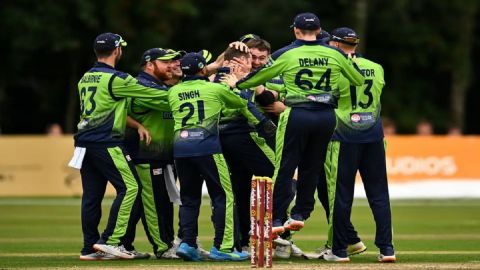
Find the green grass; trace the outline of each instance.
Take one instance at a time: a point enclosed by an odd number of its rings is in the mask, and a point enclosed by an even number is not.
[[[234,263],[185,263],[181,261],[154,260],[132,261],[82,262],[78,260],[79,252],[82,246],[82,239],[80,219],[80,198],[0,198],[0,268],[26,268],[37,267],[76,268],[95,267],[158,268],[167,267],[171,269],[196,268],[214,269],[233,268],[238,269],[249,268],[248,262]],[[387,267],[397,269],[425,269],[429,268],[450,269],[480,269],[480,200],[397,200],[392,202],[395,246],[398,260],[397,264]],[[370,209],[365,200],[356,200],[352,215],[352,221],[369,250],[364,254],[353,257],[349,267],[355,264],[355,268],[366,269],[385,267],[385,265],[374,264],[378,252],[374,244],[375,227]],[[326,224],[323,210],[318,205],[316,210],[306,224],[305,228],[294,236],[295,243],[305,251],[310,252],[323,245],[326,239]],[[330,268],[347,269],[348,266],[333,265],[317,260],[290,259],[292,260],[274,260],[275,268],[295,269]],[[210,221],[209,201],[205,199],[201,210],[199,239],[206,248],[210,248],[213,238],[213,230]],[[152,251],[143,231],[143,227],[139,225],[135,245],[139,251]],[[104,203],[104,214],[107,215],[111,199],[106,199]],[[100,226],[100,231],[105,227],[105,216]]]

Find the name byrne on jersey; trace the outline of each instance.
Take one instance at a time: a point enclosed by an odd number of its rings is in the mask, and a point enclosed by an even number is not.
[[[191,90],[193,91],[185,92],[178,93],[178,97],[180,101],[186,100],[189,99],[199,98],[200,97],[200,93],[199,90]]]
[[[82,77],[81,82],[82,83],[99,83],[102,76],[103,75],[86,75]]]

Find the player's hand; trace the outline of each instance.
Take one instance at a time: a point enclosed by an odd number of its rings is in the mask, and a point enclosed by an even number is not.
[[[229,65],[231,69],[231,74],[235,75],[238,81],[239,80],[245,77],[248,73],[249,72],[245,72],[243,67],[235,64],[231,64]]]
[[[251,64],[248,63],[248,60],[243,57],[242,58],[236,57],[234,57],[230,62],[230,63],[239,67],[240,67],[243,72],[248,73],[250,72],[251,68]]]
[[[145,138],[145,144],[148,146],[150,144],[151,140],[151,136],[149,131],[143,126],[139,126],[137,130],[138,133],[140,138],[140,141],[143,141]]]
[[[279,101],[277,101],[267,106],[262,107],[265,111],[269,113],[273,113],[278,115],[282,113],[286,108],[285,104]]]
[[[219,80],[225,83],[231,87],[231,88],[235,88],[236,86],[237,81],[238,81],[237,77],[233,74],[224,74],[222,78]]]
[[[236,48],[234,49],[239,50],[245,52],[249,52],[249,48],[247,47],[245,43],[238,41],[236,41],[231,43],[230,42],[229,47]]]
[[[207,65],[207,75],[211,75],[216,73],[216,72],[222,65],[224,61],[224,53],[223,53],[219,55],[215,61]]]

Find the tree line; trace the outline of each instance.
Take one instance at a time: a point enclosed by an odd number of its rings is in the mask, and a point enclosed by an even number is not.
[[[207,49],[217,55],[232,41],[247,33],[254,33],[269,41],[275,50],[293,41],[294,37],[289,27],[296,13],[311,11],[319,16],[323,28],[328,31],[338,27],[347,26],[357,31],[361,38],[360,52],[366,57],[381,64],[385,70],[386,84],[382,101],[382,115],[395,123],[399,133],[413,133],[418,122],[425,120],[432,123],[436,133],[446,133],[450,126],[460,127],[466,134],[479,134],[480,130],[477,118],[480,114],[480,107],[476,103],[480,98],[479,91],[474,90],[480,86],[479,65],[475,60],[480,52],[479,5],[476,0],[451,1],[445,0],[334,0],[330,1],[286,0],[267,1],[233,0],[228,1],[210,0],[199,1],[189,0],[106,0],[102,1],[84,0],[5,0],[0,2],[0,46],[2,53],[0,69],[0,132],[4,134],[20,134],[43,133],[49,123],[57,122],[69,133],[75,133],[79,109],[76,84],[81,76],[94,62],[92,46],[96,34],[108,31],[119,33],[127,40],[128,44],[118,68],[134,75],[139,69],[139,60],[143,51],[152,47],[165,47],[189,51]]]

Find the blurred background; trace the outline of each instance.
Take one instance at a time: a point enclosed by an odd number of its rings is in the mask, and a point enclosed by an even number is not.
[[[319,16],[323,28],[328,31],[338,27],[347,26],[357,31],[361,38],[360,51],[368,58],[384,66],[387,85],[384,90],[382,111],[388,132],[400,134],[426,133],[441,134],[479,134],[480,96],[480,78],[474,75],[479,73],[480,65],[476,60],[480,55],[480,1],[472,0],[455,1],[441,0],[332,0],[328,1],[286,0],[265,1],[233,0],[229,1],[209,0],[198,1],[190,0],[163,1],[159,0],[64,0],[1,0],[0,5],[0,47],[2,64],[0,68],[0,134],[35,134],[51,132],[75,133],[79,109],[76,84],[80,77],[94,63],[93,40],[99,33],[109,31],[121,34],[128,44],[118,68],[135,76],[138,71],[139,59],[143,51],[152,47],[164,47],[187,50],[210,49],[216,56],[232,41],[247,33],[255,33],[271,42],[274,51],[291,42],[295,39],[289,26],[297,13],[311,11]]]

